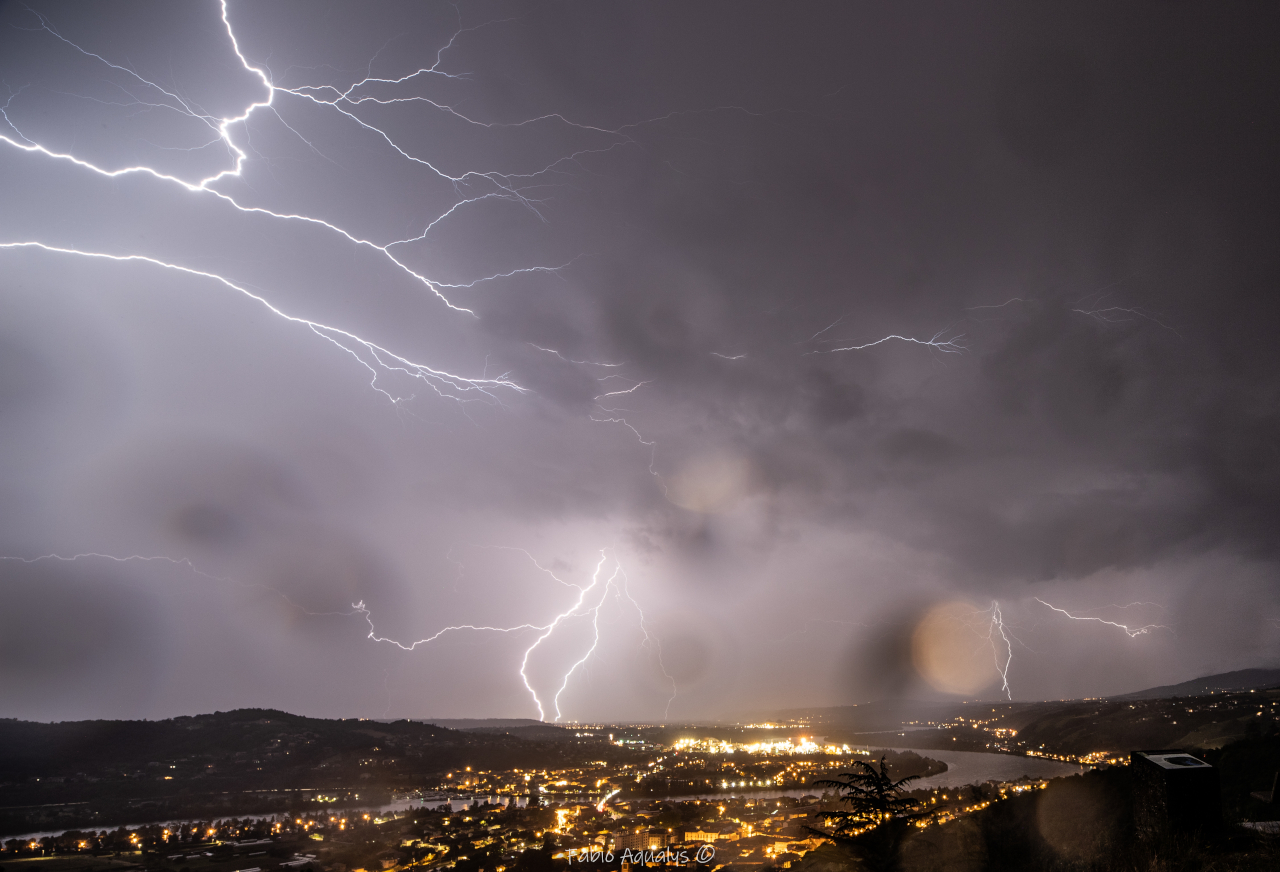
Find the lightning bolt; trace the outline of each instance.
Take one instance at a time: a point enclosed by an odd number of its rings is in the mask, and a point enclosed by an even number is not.
[[[474,310],[452,298],[454,292],[534,273],[561,274],[573,261],[554,266],[533,265],[500,271],[467,281],[444,282],[413,266],[405,253],[468,207],[501,202],[517,204],[545,222],[536,193],[553,174],[574,166],[586,156],[636,144],[634,129],[695,112],[752,112],[736,105],[671,113],[611,129],[579,122],[556,112],[510,123],[480,121],[450,105],[396,90],[432,77],[461,78],[441,68],[446,53],[469,28],[459,28],[436,53],[434,63],[395,77],[367,76],[348,85],[306,84],[288,88],[276,82],[268,68],[245,55],[227,0],[218,0],[219,22],[240,70],[252,79],[255,94],[229,115],[212,115],[179,93],[62,36],[45,17],[34,12],[41,31],[118,77],[126,77],[141,99],[126,89],[135,107],[164,110],[207,131],[207,141],[198,149],[217,148],[227,156],[214,170],[187,174],[144,163],[108,167],[71,150],[57,148],[24,131],[15,106],[24,89],[13,90],[0,109],[0,144],[19,154],[71,168],[70,172],[112,180],[147,178],[206,200],[221,209],[324,232],[339,243],[371,252],[445,308],[448,318],[478,318]],[[395,158],[451,185],[457,196],[446,208],[434,210],[402,238],[376,240],[324,217],[247,203],[232,185],[246,180],[246,169],[253,164],[250,124],[266,116],[276,119],[305,145],[321,156],[324,152],[286,119],[290,106],[317,108],[347,127],[367,134]],[[600,644],[600,613],[607,600],[635,609],[647,649],[672,687],[665,713],[676,699],[677,687],[662,661],[661,645],[628,587],[626,573],[616,559],[611,572],[604,552],[589,585],[577,586],[577,599],[548,624],[525,623],[507,627],[467,624],[448,627],[409,645],[378,636],[369,610],[362,601],[353,607],[369,622],[369,637],[410,651],[456,631],[535,634],[521,661],[520,674],[543,720],[550,710],[560,719],[559,700],[573,677],[583,671]],[[370,385],[394,403],[404,399],[383,386],[383,377],[404,376],[426,383],[438,395],[456,400],[479,399],[500,403],[500,397],[531,392],[509,376],[464,375],[417,360],[351,330],[286,311],[241,278],[144,253],[95,250],[30,238],[0,240],[0,252],[28,251],[113,264],[131,264],[178,273],[234,293],[261,306],[271,316],[310,331],[352,357],[370,373]],[[541,124],[563,125],[580,133],[592,143],[526,173],[480,170],[452,173],[360,115],[365,106],[426,107],[480,128],[515,128]],[[528,681],[527,669],[533,651],[572,620],[590,616],[594,638],[586,653],[568,668],[552,698],[545,703]],[[919,345],[946,353],[964,352],[963,337],[942,331],[927,339],[894,334],[863,344],[850,344],[809,353],[835,353],[868,349],[891,341]],[[649,471],[655,475],[656,445],[622,415],[627,411],[597,404],[591,421],[624,425],[650,450]],[[622,375],[610,373],[596,378],[606,388],[595,400],[633,393],[648,383],[642,380],[619,390],[606,383]],[[67,558],[51,555],[37,559],[102,558],[125,561],[156,560],[191,565],[186,559],[85,554]],[[613,369],[623,364],[574,359],[558,350],[534,346],[575,365]],[[726,360],[742,360],[746,354],[707,353]],[[815,341],[840,321],[813,335]]]
[[[1012,660],[1013,652],[1010,637],[1006,630],[1001,609],[999,603],[993,600],[989,610],[990,616],[987,635],[987,639],[991,646],[995,665],[1002,679],[1002,691],[1006,693],[1007,699],[1012,700],[1011,688],[1009,684],[1008,675]],[[1003,663],[1001,659],[1001,653],[995,637],[998,633],[1004,648]]]
[[[967,348],[958,341],[963,339],[963,334],[955,334],[945,338],[948,334],[947,329],[936,333],[928,339],[922,339],[894,334],[888,335],[868,343],[817,350],[808,352],[808,354],[829,353],[834,353],[863,350],[881,345],[886,342],[897,341],[925,346],[946,353],[963,353]]]
[[[242,73],[247,73],[261,93],[227,116],[213,116],[180,94],[63,36],[44,15],[32,11],[39,25],[32,30],[44,33],[145,92],[143,99],[118,84],[134,102],[117,105],[164,110],[208,130],[208,141],[192,151],[217,146],[227,153],[227,164],[211,172],[187,176],[146,164],[110,167],[37,141],[19,127],[11,108],[26,86],[11,92],[0,113],[10,132],[0,132],[0,144],[112,180],[142,175],[175,186],[191,194],[214,199],[237,212],[315,227],[336,235],[341,242],[374,251],[391,266],[420,285],[454,315],[477,318],[475,311],[451,299],[445,291],[472,290],[481,284],[536,273],[558,274],[574,261],[554,266],[525,266],[466,281],[446,282],[431,278],[396,252],[426,240],[433,230],[466,207],[488,201],[517,202],[545,221],[533,192],[547,176],[576,164],[583,157],[638,143],[632,134],[638,128],[686,115],[727,112],[761,115],[738,105],[676,111],[610,129],[551,113],[513,122],[481,121],[448,104],[402,90],[434,77],[452,80],[465,78],[442,69],[445,56],[463,34],[500,21],[458,29],[435,53],[434,61],[402,75],[379,77],[371,74],[345,85],[309,84],[287,87],[277,82],[264,64],[253,62],[242,47],[227,0],[218,0],[219,25]],[[228,183],[245,180],[245,172],[255,159],[250,155],[249,126],[257,117],[270,114],[318,156],[324,153],[285,119],[288,107],[306,105],[337,115],[342,122],[370,135],[395,157],[451,184],[459,198],[424,224],[422,232],[389,241],[373,240],[317,215],[283,211],[243,202],[227,188]],[[480,169],[451,174],[364,117],[358,111],[365,105],[388,107],[421,106],[484,129],[557,124],[607,142],[578,149],[527,173]],[[346,352],[370,371],[370,384],[394,403],[407,399],[381,387],[380,376],[400,373],[427,382],[436,393],[453,399],[474,398],[496,401],[498,392],[531,393],[506,375],[493,378],[455,373],[407,358],[349,330],[285,312],[232,277],[139,253],[89,250],[37,240],[0,241],[0,249],[40,248],[48,253],[120,262],[139,262],[204,278],[251,298],[277,317],[306,327]],[[656,446],[617,410],[596,404],[604,415],[590,415],[592,421],[625,425],[650,452],[649,469],[655,476]],[[534,346],[581,366],[615,368],[622,364],[573,359],[558,350]],[[633,379],[630,388],[603,391],[596,400],[632,393],[647,382]],[[592,376],[603,386],[617,375]],[[711,354],[734,361],[746,355]],[[953,342],[931,342],[936,347],[949,349]]]
[[[474,311],[449,299],[443,289],[471,289],[480,284],[537,272],[558,273],[570,264],[551,267],[535,266],[512,269],[465,282],[450,283],[433,280],[396,255],[392,248],[423,241],[434,228],[465,206],[492,199],[517,202],[537,213],[537,204],[526,188],[561,164],[607,148],[579,150],[533,172],[519,174],[476,170],[452,175],[394,140],[386,131],[360,118],[353,110],[364,103],[424,103],[480,127],[518,127],[541,122],[561,123],[584,132],[611,136],[610,148],[635,141],[624,130],[656,119],[612,130],[574,122],[556,113],[509,124],[484,123],[468,117],[449,106],[420,97],[381,99],[360,91],[367,88],[403,86],[428,75],[458,78],[439,69],[444,55],[462,33],[478,28],[460,28],[437,53],[434,64],[398,78],[367,77],[341,89],[328,85],[306,85],[290,88],[277,85],[265,67],[248,60],[233,26],[228,1],[219,0],[220,22],[240,67],[255,79],[263,95],[245,104],[238,113],[219,118],[204,112],[175,92],[62,36],[43,15],[33,12],[42,31],[155,95],[147,100],[135,99],[133,105],[168,110],[207,127],[211,138],[201,149],[217,144],[227,151],[228,165],[200,178],[189,178],[144,164],[111,168],[43,144],[25,134],[11,116],[12,104],[24,88],[11,93],[0,114],[10,133],[0,133],[0,144],[111,179],[145,175],[197,195],[211,197],[240,212],[323,228],[354,245],[375,251],[396,269],[414,280],[454,313],[475,318]],[[324,218],[245,204],[223,189],[228,181],[241,179],[251,159],[246,146],[249,122],[257,114],[270,113],[316,152],[316,146],[291,127],[281,114],[282,105],[290,99],[322,107],[380,139],[394,154],[452,184],[461,198],[427,223],[419,235],[383,242],[367,239]],[[479,393],[493,397],[493,388],[527,391],[510,379],[463,376],[408,359],[343,328],[284,313],[265,298],[224,275],[141,254],[92,251],[34,240],[0,242],[2,249],[39,248],[51,253],[125,262],[142,262],[215,281],[262,304],[275,316],[305,326],[350,354],[371,371],[373,386],[394,401],[401,399],[378,386],[379,373],[400,372],[429,382],[438,393],[457,399],[460,394]],[[475,185],[488,185],[488,190],[474,191]],[[461,194],[470,187],[473,195]]]
[[[188,558],[179,558],[163,555],[115,555],[98,552],[84,552],[71,555],[52,553],[31,557],[0,555],[0,560],[32,565],[44,562],[74,563],[86,560],[103,560],[119,563],[161,563],[184,568],[197,575],[210,580],[271,593],[308,615],[334,614],[361,615],[369,626],[368,638],[376,642],[390,644],[408,653],[436,641],[448,634],[466,631],[509,634],[529,631],[538,633],[537,638],[524,650],[518,674],[538,710],[539,720],[546,720],[547,712],[542,699],[532,685],[527,670],[534,651],[568,621],[576,617],[591,616],[592,640],[584,653],[565,670],[551,701],[555,722],[564,718],[559,701],[574,674],[584,667],[598,648],[601,639],[600,619],[604,606],[611,597],[627,604],[635,611],[643,638],[642,647],[651,651],[664,678],[670,683],[671,691],[664,708],[664,719],[677,695],[677,685],[662,661],[660,642],[650,630],[642,608],[630,592],[626,573],[620,561],[614,558],[611,574],[601,582],[602,572],[610,559],[607,551],[602,550],[588,585],[579,585],[564,580],[542,565],[526,549],[501,546],[498,550],[512,550],[524,554],[538,570],[560,584],[578,591],[576,600],[545,625],[527,623],[510,626],[463,624],[447,626],[424,638],[407,643],[377,634],[370,608],[362,601],[353,604],[351,612],[331,613],[313,612],[301,607],[281,591],[265,586],[214,575],[201,570]]]
[[[1015,302],[1027,302],[1026,299],[1019,297],[1013,297],[1003,303],[991,305],[982,305],[966,307],[966,310],[970,311],[986,309],[998,309],[1006,307]]]
[[[26,86],[13,90],[0,108],[0,146],[92,176],[115,180],[150,178],[238,213],[325,231],[341,243],[373,251],[397,271],[413,280],[455,317],[477,317],[473,310],[449,298],[447,292],[472,290],[483,284],[538,273],[560,275],[574,260],[555,266],[523,266],[464,281],[442,282],[413,267],[403,254],[467,207],[497,201],[517,203],[545,221],[533,192],[546,176],[589,155],[636,143],[629,130],[687,113],[676,112],[609,130],[552,113],[512,123],[483,122],[435,100],[395,91],[431,77],[461,78],[441,69],[445,54],[464,33],[477,28],[458,28],[429,65],[397,77],[368,76],[343,87],[309,84],[288,88],[277,83],[265,65],[249,60],[234,26],[229,2],[218,0],[220,26],[242,72],[248,73],[259,92],[226,116],[211,115],[177,92],[62,36],[47,18],[33,11],[41,31],[127,83],[121,87],[132,102],[109,104],[170,112],[184,122],[195,121],[209,133],[206,141],[192,152],[216,146],[226,152],[226,161],[211,171],[189,174],[144,162],[114,167],[42,142],[22,129],[14,108]],[[256,159],[251,153],[250,124],[270,114],[317,155],[325,157],[320,148],[286,120],[288,105],[313,106],[370,135],[395,157],[453,185],[457,198],[402,239],[374,240],[318,215],[300,213],[244,202],[229,184],[246,180],[246,170]],[[363,600],[352,607],[368,623],[369,638],[410,651],[456,632],[532,634],[518,671],[542,719],[562,717],[560,702],[572,679],[584,670],[599,646],[601,612],[607,602],[616,602],[637,614],[645,646],[672,687],[664,710],[668,712],[678,689],[662,662],[661,648],[630,588],[622,565],[602,551],[589,585],[577,585],[561,580],[534,560],[534,565],[577,593],[573,602],[549,622],[500,626],[472,623],[447,626],[424,638],[407,644],[377,634],[371,612]],[[0,252],[29,251],[114,264],[133,264],[182,274],[232,292],[261,306],[271,316],[307,329],[353,357],[370,375],[370,385],[394,403],[403,399],[382,386],[382,378],[395,374],[426,382],[437,394],[454,399],[481,398],[497,402],[500,393],[523,394],[530,392],[507,375],[462,375],[413,359],[346,328],[287,312],[246,282],[222,273],[143,253],[99,250],[29,238],[0,240]],[[451,174],[358,114],[364,105],[421,105],[482,128],[561,124],[591,136],[606,136],[606,144],[579,149],[530,172],[514,173],[483,169]],[[540,645],[581,616],[591,619],[592,642],[564,673],[549,701],[534,689],[527,670]],[[555,349],[533,346],[574,365],[599,369],[592,374],[603,389],[597,401],[636,392],[647,382],[630,378],[617,387],[619,363],[580,360]],[[69,557],[53,554],[24,561],[106,559],[120,562],[159,561],[180,565],[211,579],[186,559],[85,553]],[[599,406],[608,417],[593,420],[624,424],[651,450],[654,445],[614,410]],[[738,107],[718,107],[712,111],[749,111]]]
[[[1085,315],[1105,324],[1123,323],[1138,318],[1152,322],[1176,335],[1180,335],[1173,327],[1165,323],[1153,314],[1139,307],[1105,306],[1099,306],[1091,309],[1079,308],[1072,308],[1072,312]]]
[[[600,559],[593,573],[590,585],[580,589],[579,597],[570,609],[557,615],[545,630],[525,652],[521,663],[520,674],[526,688],[533,697],[538,709],[540,720],[545,720],[545,712],[541,702],[529,681],[527,670],[529,657],[538,646],[550,636],[563,621],[578,613],[583,608],[587,595],[598,585],[601,571],[607,559],[606,554],[602,550]],[[567,686],[571,676],[595,651],[599,641],[598,619],[600,607],[603,603],[603,596],[596,606],[590,610],[592,617],[593,639],[591,645],[579,660],[574,663],[565,674],[560,686],[553,698],[556,720],[560,720],[559,698]],[[607,584],[611,584],[617,576],[618,566]]]
[[[35,564],[49,561],[72,563],[90,559],[100,559],[119,563],[150,562],[165,563],[186,568],[196,574],[211,580],[230,583],[232,579],[210,575],[196,568],[189,558],[176,558],[160,555],[136,555],[120,556],[96,552],[85,552],[72,555],[62,555],[53,553],[27,558],[18,556],[0,555],[0,561],[8,561]]]
[[[619,560],[612,558],[612,571],[605,577],[604,572],[611,559],[608,552],[602,549],[589,583],[584,586],[565,581],[540,564],[525,549],[508,549],[519,551],[529,557],[537,569],[563,585],[578,590],[578,595],[570,605],[545,624],[526,623],[509,626],[465,624],[447,626],[424,638],[408,643],[378,635],[371,612],[363,601],[353,604],[353,609],[364,617],[369,626],[368,638],[374,641],[391,644],[405,651],[411,651],[435,641],[448,634],[466,631],[509,634],[528,631],[538,635],[524,651],[518,671],[521,681],[537,709],[539,720],[547,721],[548,708],[553,712],[552,723],[563,719],[560,700],[575,673],[582,669],[597,650],[601,639],[600,620],[602,610],[611,597],[626,602],[636,611],[644,638],[642,646],[654,652],[659,668],[670,683],[672,691],[667,701],[664,716],[668,714],[677,692],[675,681],[667,672],[662,660],[660,643],[650,631],[642,609],[629,590],[627,576]],[[528,673],[530,659],[539,647],[572,619],[590,616],[592,635],[590,645],[564,672],[549,702],[545,702],[534,687]]]
[[[1091,616],[1076,615],[1036,597],[1036,601],[1061,614],[1073,620],[1080,621],[1091,621],[1114,627],[1122,630],[1131,638],[1149,634],[1156,630],[1161,629],[1173,632],[1170,628],[1164,625],[1151,624],[1140,626],[1131,626]],[[1131,603],[1125,606],[1114,606],[1118,608],[1126,608],[1137,605],[1149,605],[1145,603]]]
[[[306,327],[351,355],[371,372],[371,386],[395,403],[400,399],[378,385],[379,374],[397,372],[427,382],[439,395],[458,399],[464,392],[479,392],[496,400],[493,389],[507,388],[518,393],[527,393],[526,389],[505,376],[494,378],[471,378],[454,374],[412,361],[350,331],[286,313],[261,296],[219,274],[196,269],[142,255],[122,255],[53,246],[38,241],[0,242],[0,250],[31,248],[53,253],[124,263],[139,262],[216,282],[260,304],[272,314],[286,321]]]

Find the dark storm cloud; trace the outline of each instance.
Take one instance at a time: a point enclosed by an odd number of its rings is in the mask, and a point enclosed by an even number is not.
[[[380,133],[324,106],[282,93],[243,130],[244,173],[214,186],[241,205],[318,218],[392,250],[469,314],[453,310],[379,251],[321,225],[239,211],[229,202],[142,174],[109,178],[19,147],[32,141],[107,168],[142,165],[195,181],[231,165],[209,126],[136,78],[59,42],[41,23],[214,116],[235,115],[267,92],[233,54],[216,6],[126,3],[90,8],[0,6],[0,69],[10,126],[0,125],[0,239],[149,257],[228,277],[287,313],[351,331],[411,360],[473,377],[510,376],[526,393],[499,388],[460,404],[206,278],[28,250],[1,252],[0,429],[4,552],[188,557],[203,575],[161,578],[155,565],[111,564],[154,583],[152,622],[177,629],[156,643],[180,662],[156,712],[287,699],[316,714],[530,714],[531,701],[515,669],[529,642],[518,635],[452,636],[409,654],[364,638],[370,628],[410,643],[450,625],[547,623],[574,593],[504,546],[519,547],[575,584],[587,583],[603,546],[619,553],[654,640],[621,595],[611,601],[618,634],[564,697],[579,717],[656,717],[670,692],[653,648],[661,640],[684,716],[920,691],[908,651],[912,627],[935,601],[1004,602],[1006,617],[1052,643],[1062,669],[1023,651],[1012,675],[1018,695],[1102,692],[1275,659],[1275,530],[1280,518],[1280,376],[1273,357],[1278,302],[1275,13],[1184,4],[869,8],[715,4],[229,5],[241,49],[282,87],[347,86],[369,75],[396,80],[439,61],[443,73],[364,86],[366,101],[346,108],[452,179],[395,152]],[[1081,609],[1155,600],[1191,648],[1094,636],[1036,604],[1034,595]],[[270,658],[280,669],[203,692],[187,678],[209,663]],[[549,645],[533,679],[554,688],[587,637],[584,623]],[[44,597],[65,582],[5,563],[4,584]],[[340,664],[346,688],[301,676],[310,657]],[[14,714],[65,713],[25,683]],[[1246,600],[1258,622],[1244,645],[1231,628]],[[28,653],[70,682],[80,661]],[[1220,589],[1219,618],[1196,622],[1211,589]],[[854,351],[889,335],[954,343],[950,350],[895,339]],[[808,631],[816,603],[839,632]],[[785,640],[743,648],[741,637]]]

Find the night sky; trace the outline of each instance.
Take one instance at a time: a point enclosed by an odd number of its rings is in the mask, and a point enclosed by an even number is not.
[[[258,705],[325,717],[498,717],[678,721],[890,697],[1043,699],[1120,693],[1232,669],[1280,664],[1280,57],[1273,4],[284,3],[202,3],[0,4],[0,717],[160,717]]]

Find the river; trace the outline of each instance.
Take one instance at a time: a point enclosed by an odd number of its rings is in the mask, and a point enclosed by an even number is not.
[[[964,786],[992,781],[1013,781],[1025,776],[1036,778],[1050,778],[1066,776],[1085,771],[1086,767],[1046,759],[985,752],[893,748],[897,751],[911,750],[918,754],[940,760],[949,766],[946,772],[911,782],[910,789]],[[782,796],[799,797],[820,792],[814,789],[786,790],[749,790],[655,798],[675,801],[693,799],[720,799],[726,797],[769,797]],[[384,814],[404,811],[411,807],[439,807],[449,800],[441,799],[404,798],[382,806],[342,809],[345,814],[361,813]],[[476,800],[506,804],[511,798],[477,794],[472,796],[452,798],[452,807],[461,808]],[[1,837],[0,842],[13,838],[27,840],[60,835],[64,830]],[[159,822],[161,826],[189,823],[175,820]],[[246,819],[264,817],[247,814]],[[523,805],[525,800],[519,797],[518,804]],[[128,824],[127,826],[140,826],[144,824]]]
[[[949,768],[945,772],[910,782],[909,789],[926,789],[963,786],[991,781],[1014,781],[1025,776],[1033,778],[1051,778],[1069,776],[1085,771],[1088,767],[1048,759],[995,753],[924,749],[892,748],[893,751],[913,751],[920,755],[945,762]],[[668,798],[673,800],[696,799],[719,799],[727,796],[758,797],[785,796],[798,797],[820,793],[817,789],[783,790],[735,791],[712,794],[698,794]]]

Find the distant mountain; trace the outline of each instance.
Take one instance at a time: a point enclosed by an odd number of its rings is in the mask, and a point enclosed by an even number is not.
[[[550,726],[536,719],[508,719],[494,718],[474,719],[414,718],[414,722],[429,724],[456,730],[475,730],[479,729],[488,730],[495,729],[508,730],[514,728],[533,726]]]
[[[532,719],[491,719],[423,719],[421,723],[472,733],[499,735],[507,735],[532,741],[573,741],[581,731]]]
[[[1173,685],[1155,687],[1108,698],[1118,700],[1156,699],[1177,696],[1201,696],[1216,692],[1221,692],[1280,687],[1280,669],[1246,669],[1231,672],[1201,677]]]

